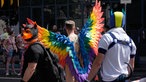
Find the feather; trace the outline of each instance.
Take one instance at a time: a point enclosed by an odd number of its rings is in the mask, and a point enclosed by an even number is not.
[[[63,35],[49,31],[46,29],[41,27],[31,20],[27,19],[30,24],[36,24],[38,29],[38,38],[43,45],[47,48],[49,48],[51,52],[57,55],[58,55],[59,59],[59,63],[63,66],[65,66],[65,64],[68,64],[70,70],[72,74],[78,82],[85,82],[83,81],[87,78],[89,71],[90,73],[91,66],[94,59],[98,52],[98,43],[100,39],[101,35],[101,33],[103,30],[102,28],[104,24],[102,24],[104,18],[102,18],[103,12],[101,12],[101,8],[102,9],[100,4],[101,3],[96,0],[95,6],[94,6],[92,11],[86,22],[83,27],[78,36],[79,36],[79,44],[80,50],[79,48],[83,61],[83,65],[82,67],[79,61],[79,58],[77,57],[77,53],[74,46],[74,43],[69,40],[69,38],[64,35]]]
[[[84,63],[84,67],[81,67],[78,57],[76,56],[76,52],[74,51],[74,47],[70,48],[69,51],[69,55],[67,57],[67,62],[71,71],[71,72],[74,76],[75,78],[78,82],[84,82],[85,78],[86,79],[91,68],[91,66],[95,56],[97,55],[98,51],[98,43],[100,39],[101,35],[102,30],[103,32],[103,28],[101,28],[105,25],[103,23],[102,25],[104,18],[102,18],[103,12],[101,12],[101,7],[100,2],[99,2],[96,0],[95,6],[94,6],[92,11],[85,24],[81,31],[80,30],[79,37],[79,43],[81,55]]]
[[[67,47],[71,45],[72,44],[74,44],[70,42],[68,38],[64,35],[63,35],[49,31],[46,29],[38,25],[37,24],[38,32],[38,38],[39,40],[45,47],[50,49],[50,50],[53,54],[58,55],[59,59],[59,63],[63,66],[65,66],[65,60],[68,54]],[[34,24],[36,23],[30,20],[28,21],[32,24]]]

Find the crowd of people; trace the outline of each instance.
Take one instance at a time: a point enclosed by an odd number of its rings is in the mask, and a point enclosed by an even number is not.
[[[110,26],[104,26],[105,28],[105,32],[102,36],[99,42],[98,55],[96,56],[90,71],[87,78],[86,78],[85,82],[92,82],[96,75],[98,75],[100,81],[103,82],[125,82],[130,78],[130,74],[134,69],[134,68],[136,49],[135,43],[133,41],[127,34],[124,30],[123,28],[125,23],[124,18],[125,14],[119,11],[116,11],[111,14],[111,21],[112,19]],[[38,29],[35,23],[33,21],[32,24],[27,24],[23,26],[22,30],[22,34],[15,36],[14,31],[13,29],[9,28],[4,28],[3,30],[4,32],[5,33],[1,34],[1,49],[4,49],[3,50],[2,54],[6,57],[3,57],[3,62],[5,62],[5,65],[6,69],[5,74],[6,76],[10,75],[10,74],[21,75],[21,82],[42,82],[49,81],[48,77],[52,74],[47,74],[49,69],[46,72],[46,68],[42,66],[45,65],[43,62],[45,59],[44,52],[42,48],[38,45],[37,45],[33,43],[39,42],[38,35]],[[79,28],[76,28],[75,22],[72,20],[66,20],[64,25],[65,31],[66,29],[67,36],[71,42],[72,42],[76,52],[78,53],[77,56],[79,60],[81,67],[84,67],[84,62],[80,54],[80,49],[78,41],[78,38]],[[73,75],[70,70],[68,65],[66,64],[64,68],[65,72],[65,76],[66,82],[78,82]],[[19,72],[15,72],[15,56],[17,55],[19,56],[20,64]],[[61,34],[57,29],[57,28],[56,24],[55,26],[54,24],[52,32],[56,33]],[[12,68],[11,74],[10,71],[10,63]],[[55,82],[59,82],[60,81],[54,80]],[[129,69],[128,67],[130,67],[130,71]]]
[[[105,32],[101,38],[101,39],[99,42],[98,54],[95,59],[93,63],[92,67],[87,78],[88,79],[84,81],[86,82],[90,82],[93,81],[93,77],[94,79],[97,74],[99,76],[99,80],[102,82],[126,82],[131,76],[131,72],[133,72],[134,68],[135,59],[136,49],[135,43],[133,41],[127,34],[122,27],[124,26],[124,13],[117,11],[113,13],[113,17],[117,18],[113,20],[111,20],[115,23],[111,22],[111,26],[105,26],[106,29]],[[35,74],[35,70],[40,69],[36,66],[41,64],[39,62],[39,56],[37,56],[43,52],[37,51],[38,45],[33,45],[33,46],[28,48],[29,50],[24,54],[28,56],[25,57],[26,63],[24,71],[23,69],[23,74],[21,82],[33,82],[42,81],[42,77],[43,79],[50,80],[46,78],[40,76],[39,79],[37,77],[37,81],[33,74],[34,72]],[[75,51],[78,53],[79,51],[78,35],[75,32],[76,28],[75,26],[75,22],[72,20],[68,20],[66,21],[65,22],[65,26],[64,26],[67,33],[67,36],[71,42],[73,42],[74,48],[75,46]],[[66,64],[64,68],[66,77],[66,82],[77,82],[73,75],[72,74],[71,70],[70,70],[68,65]],[[24,36],[25,41],[29,42],[29,45],[31,45],[36,42],[38,41],[37,35],[33,32],[33,37],[35,34],[35,38],[31,37]],[[79,59],[80,64],[84,67],[84,63],[82,58],[79,54],[77,54]],[[30,25],[26,26],[25,32],[27,28],[28,29],[36,30],[36,27],[35,29],[31,29],[35,27],[33,27]],[[30,52],[27,52],[31,50],[31,54]],[[38,49],[41,50],[41,48]],[[38,73],[39,75],[39,70]],[[99,71],[99,75],[98,73]]]
[[[9,27],[5,27],[7,28],[3,28],[3,32],[0,36],[0,52],[3,64],[4,64],[6,69],[5,74],[6,76],[13,75],[21,75],[23,63],[24,60],[23,55],[24,52],[26,47],[27,47],[27,44],[23,39],[21,35],[21,33],[17,35],[15,35],[14,29]],[[58,30],[57,25],[53,25],[51,32],[52,30],[52,32],[61,34],[62,33]],[[74,26],[75,31],[74,32],[76,35],[76,37],[79,31],[79,29],[77,26],[77,28]],[[16,68],[15,64],[17,63],[21,66],[19,66],[19,71],[16,72],[15,68]],[[74,21],[71,22],[75,23]],[[70,30],[72,30],[71,28]],[[10,68],[11,66],[12,68]],[[12,71],[10,70],[12,69]],[[66,31],[67,33],[67,30]]]
[[[3,64],[5,64],[6,72],[5,70],[5,75],[7,76],[11,74],[12,75],[21,75],[22,63],[23,65],[22,61],[21,61],[23,58],[22,57],[24,49],[25,45],[24,47],[24,42],[21,36],[21,34],[20,34],[16,36],[13,29],[9,27],[6,28],[5,29],[4,27],[3,32],[0,36],[0,40],[1,46],[0,44],[1,48],[1,53]],[[16,69],[15,63],[16,65],[16,58],[18,62],[20,59],[21,62],[19,62],[17,63],[20,64],[20,68],[19,71],[16,72],[16,71],[15,67]],[[11,71],[10,67],[12,67],[12,71]],[[16,56],[20,57],[17,59]]]

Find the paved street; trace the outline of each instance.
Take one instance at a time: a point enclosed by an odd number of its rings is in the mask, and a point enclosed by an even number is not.
[[[140,61],[141,60],[139,65],[135,67],[135,68],[132,78],[131,76],[131,81],[134,82],[140,82],[138,81],[134,81],[137,80],[141,79],[145,77],[146,77],[146,57],[140,57]],[[0,82],[20,82],[20,76],[16,75],[13,75],[5,76],[5,68],[4,64],[0,61]],[[16,64],[15,66],[16,68],[17,73],[19,70],[19,64]],[[146,82],[146,81],[142,81],[142,82]]]
[[[0,82],[20,82],[20,78],[19,78],[13,77],[15,78],[11,77],[0,77]]]
[[[5,65],[2,61],[1,59],[2,59],[0,56],[0,82],[20,82],[20,76],[16,75],[9,74],[11,75],[7,76],[5,74]],[[16,65],[15,63],[16,72],[19,72],[19,66],[20,66],[17,60]],[[16,58],[18,61],[18,57],[16,57]],[[11,69],[10,69],[10,73],[11,73]],[[11,66],[9,67],[11,68]]]
[[[140,57],[140,64],[135,67],[133,75],[131,79],[132,81],[135,80],[141,79],[145,77],[146,77],[146,57],[142,56],[144,57]],[[146,82],[145,80],[144,82]]]

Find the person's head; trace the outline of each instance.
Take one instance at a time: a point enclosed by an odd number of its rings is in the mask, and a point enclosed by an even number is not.
[[[24,40],[28,42],[32,42],[31,41],[38,38],[38,31],[36,22],[34,22],[31,20],[27,18],[27,23],[25,24],[23,24],[23,28],[22,35],[21,35]]]
[[[125,13],[120,11],[118,11],[112,12],[111,10],[110,15],[110,28],[115,28],[116,26],[116,28],[120,27],[124,27],[125,25]]]
[[[6,33],[7,32],[7,28],[3,28],[3,32]]]
[[[10,35],[14,35],[14,29],[10,28],[9,27],[8,34]]]
[[[75,22],[72,20],[69,20],[65,21],[65,27],[66,31],[74,31],[75,29]]]
[[[55,32],[59,29],[57,29],[57,25],[53,25],[52,30],[54,32]]]

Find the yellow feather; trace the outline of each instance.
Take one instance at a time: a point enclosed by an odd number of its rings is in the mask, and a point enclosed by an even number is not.
[[[14,4],[13,3],[13,0],[10,0],[10,5]]]
[[[4,0],[1,0],[1,8],[2,8],[4,4]]]

